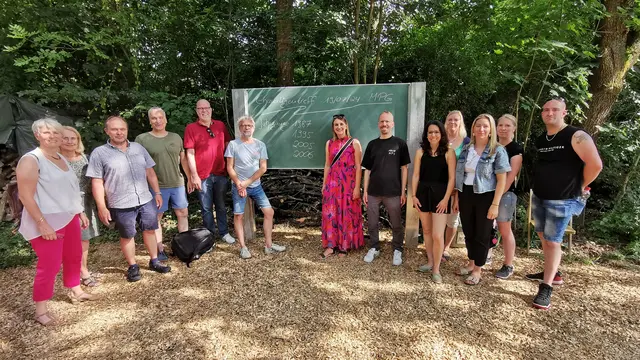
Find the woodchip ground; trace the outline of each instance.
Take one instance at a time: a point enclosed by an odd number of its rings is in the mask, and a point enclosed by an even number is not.
[[[144,273],[142,281],[128,284],[124,278],[125,264],[117,243],[98,244],[91,248],[90,269],[104,274],[103,284],[93,291],[103,296],[101,301],[76,305],[69,304],[59,280],[50,308],[62,323],[46,329],[32,321],[31,287],[34,273],[33,267],[0,271],[0,359],[19,359],[640,359],[640,270],[634,266],[605,266],[566,262],[562,265],[566,284],[554,287],[553,306],[550,311],[535,310],[530,305],[538,285],[523,278],[525,273],[542,270],[541,256],[518,253],[515,277],[506,281],[495,279],[492,274],[500,265],[502,256],[498,251],[494,263],[477,287],[466,286],[454,272],[464,261],[464,249],[454,249],[452,260],[443,266],[444,285],[433,285],[429,275],[414,271],[425,260],[421,249],[405,250],[405,263],[399,267],[391,266],[391,245],[386,243],[381,257],[372,264],[363,263],[364,249],[343,258],[320,259],[320,232],[316,229],[298,229],[279,225],[274,234],[276,242],[289,246],[286,253],[274,256],[262,254],[261,240],[250,242],[253,259],[240,260],[237,246],[223,244],[188,268],[174,258],[170,262],[174,270],[165,276],[147,271],[148,256],[138,245],[138,258]]]

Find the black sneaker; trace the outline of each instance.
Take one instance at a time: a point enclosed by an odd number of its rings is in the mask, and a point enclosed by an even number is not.
[[[137,264],[133,264],[135,265],[130,265],[127,271],[127,281],[131,282],[135,282],[141,280],[141,275],[139,267]]]
[[[513,266],[503,265],[496,273],[495,275],[497,278],[505,280],[512,276],[513,272],[514,272],[514,268]]]
[[[544,283],[540,283],[537,295],[534,298],[533,303],[533,307],[544,310],[548,310],[551,306],[551,298],[553,287]]]
[[[168,257],[164,251],[159,251],[158,253],[158,257],[157,257],[159,261],[168,261]]]
[[[525,278],[529,280],[535,281],[542,282],[544,278],[544,272],[540,272],[538,273],[525,275]],[[552,281],[553,286],[554,285],[562,285],[563,283],[562,272],[558,271]]]
[[[149,268],[154,271],[160,273],[167,273],[171,271],[171,267],[167,265],[168,266],[163,265],[159,262],[153,263],[155,262],[150,261],[149,264]]]

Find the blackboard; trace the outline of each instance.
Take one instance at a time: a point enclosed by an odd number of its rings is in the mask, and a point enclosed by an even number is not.
[[[234,90],[234,104],[240,101],[237,97],[242,96],[244,113],[251,115],[256,122],[254,137],[263,141],[266,145],[269,157],[268,168],[281,169],[316,169],[324,167],[326,141],[332,137],[331,123],[333,114],[344,114],[348,121],[351,135],[361,142],[364,150],[369,141],[379,137],[377,122],[379,114],[384,111],[390,111],[394,116],[394,134],[403,139],[407,138],[409,84],[382,84],[378,85],[357,85],[240,89],[243,95]],[[235,115],[236,121],[242,115]]]

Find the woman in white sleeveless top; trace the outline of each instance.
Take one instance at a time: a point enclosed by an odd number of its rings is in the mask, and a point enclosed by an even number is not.
[[[84,213],[78,181],[65,158],[58,153],[62,138],[62,127],[57,121],[50,119],[42,119],[35,122],[32,127],[35,136],[39,143],[39,147],[24,155],[19,161],[16,172],[20,200],[24,206],[19,232],[30,242],[38,258],[34,282],[33,297],[35,304],[35,320],[44,326],[54,324],[55,320],[47,310],[47,302],[53,295],[55,280],[62,264],[64,286],[71,289],[68,295],[72,303],[96,299],[96,296],[84,292],[80,285],[80,271],[82,254],[81,235],[81,226],[86,229],[88,221]]]

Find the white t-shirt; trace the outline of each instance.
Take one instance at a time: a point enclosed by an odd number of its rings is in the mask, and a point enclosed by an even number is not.
[[[474,184],[475,172],[480,157],[477,153],[474,146],[471,146],[468,150],[467,158],[466,159],[465,168],[464,185],[468,185],[472,186]]]
[[[35,157],[38,163],[39,173],[34,199],[47,223],[56,231],[62,229],[73,219],[75,215],[83,212],[84,208],[82,203],[79,182],[74,172],[65,158],[59,154],[66,163],[68,170],[64,171],[55,164],[46,158],[40,149],[36,148],[22,157],[20,161],[26,157]],[[38,227],[37,219],[33,219],[26,209],[22,210],[21,224],[19,230],[20,234],[28,241],[41,236]]]

